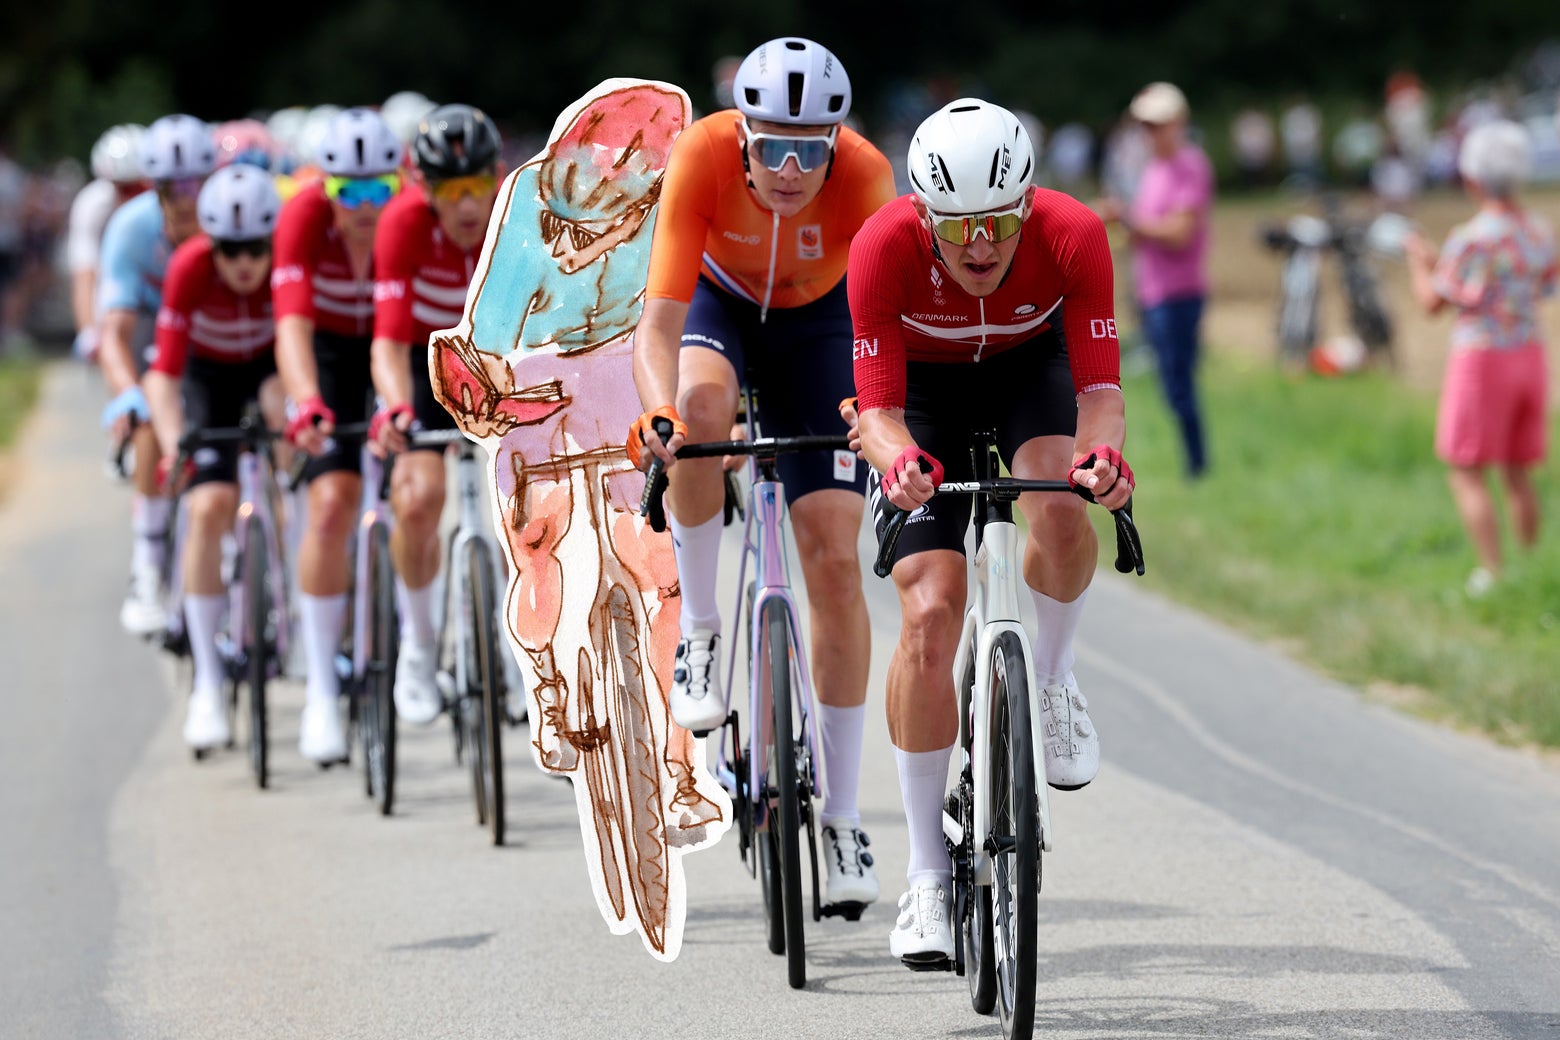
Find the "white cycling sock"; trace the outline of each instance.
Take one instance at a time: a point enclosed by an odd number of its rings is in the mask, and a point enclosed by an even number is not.
[[[396,585],[398,608],[402,625],[402,638],[413,645],[422,648],[432,647],[438,638],[434,618],[435,595],[437,580],[421,588],[411,589],[397,576]]]
[[[857,802],[862,741],[865,717],[865,705],[842,707],[818,704],[819,732],[825,779],[823,810],[820,817],[825,823],[838,823],[853,827],[860,827],[860,815]]]
[[[340,690],[340,684],[335,665],[336,655],[341,646],[348,597],[346,593],[327,596],[316,596],[299,593],[300,618],[307,671],[307,696],[310,701],[327,700],[333,705]]]
[[[668,513],[667,519],[673,539],[681,599],[680,628],[683,635],[689,635],[696,628],[720,630],[720,617],[716,589],[720,544],[723,528],[723,517],[719,512],[710,519],[694,526],[684,526]]]
[[[194,672],[193,688],[198,691],[221,690],[225,676],[222,661],[216,647],[216,637],[227,601],[227,596],[186,594],[184,598],[185,619]]]
[[[160,570],[163,561],[164,541],[171,504],[169,499],[136,493],[132,495],[131,508],[132,531],[134,536],[131,562],[132,570],[139,572]]]
[[[1076,658],[1073,645],[1088,590],[1086,589],[1073,601],[1064,603],[1031,589],[1037,616],[1038,630],[1032,641],[1033,661],[1036,680],[1042,687],[1063,681],[1074,668]]]
[[[942,811],[948,780],[948,767],[955,744],[946,748],[927,752],[908,752],[895,747],[895,753],[910,840],[910,852],[906,876],[910,888],[922,883],[935,881],[947,887],[951,886],[952,870],[942,828]]]

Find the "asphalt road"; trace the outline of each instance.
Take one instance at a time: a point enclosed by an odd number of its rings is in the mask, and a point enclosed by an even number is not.
[[[296,757],[297,686],[276,689],[274,790],[254,791],[240,752],[194,764],[178,737],[187,674],[117,629],[128,547],[126,492],[103,479],[96,392],[79,371],[54,370],[0,514],[0,936],[0,1037],[78,1038],[909,1037],[998,1037],[996,1021],[972,1014],[962,978],[905,972],[886,950],[907,851],[896,778],[880,710],[870,710],[861,802],[886,891],[860,922],[808,925],[809,987],[789,991],[782,962],[762,946],[759,890],[740,865],[732,834],[717,848],[687,857],[689,910],[683,953],[673,965],[653,962],[635,936],[610,936],[589,895],[571,794],[530,765],[523,730],[510,731],[510,848],[491,849],[474,819],[445,725],[404,729],[398,814],[381,820],[363,796],[359,772],[321,771]],[[1154,583],[1103,575],[1095,587],[1081,637],[1079,674],[1103,738],[1104,767],[1089,789],[1053,797],[1056,849],[1045,859],[1038,1034],[1051,1038],[1560,1038],[1560,766],[1398,715],[1158,597]],[[875,627],[873,685],[878,690],[897,617],[888,586],[869,578]]]

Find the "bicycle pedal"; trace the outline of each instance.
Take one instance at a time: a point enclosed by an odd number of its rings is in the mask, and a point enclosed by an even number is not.
[[[910,970],[918,972],[953,971],[955,966],[952,958],[939,953],[925,953],[921,954],[909,954],[901,957],[901,963]]]
[[[822,906],[821,913],[823,917],[839,917],[852,922],[859,921],[868,904],[864,902],[854,901],[842,901]]]

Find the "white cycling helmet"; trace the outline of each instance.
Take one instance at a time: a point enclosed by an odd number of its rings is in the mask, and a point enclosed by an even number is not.
[[[294,144],[295,156],[300,164],[305,165],[317,163],[320,146],[335,119],[343,110],[340,106],[326,103],[309,108],[301,123]]]
[[[373,110],[359,107],[342,111],[330,122],[317,146],[317,161],[322,170],[329,175],[358,177],[378,175],[394,171],[400,164],[403,152],[402,144],[381,116]]]
[[[119,124],[111,127],[102,134],[91,150],[91,168],[93,176],[100,179],[120,183],[140,181],[143,177],[140,160],[140,142],[145,133],[145,127],[137,124]]]
[[[202,187],[197,200],[197,212],[201,230],[216,240],[251,240],[270,236],[274,229],[280,206],[280,200],[270,173],[263,168],[245,163],[234,163],[220,169],[210,176]]]
[[[745,117],[785,124],[812,125],[838,124],[848,116],[852,98],[849,78],[840,62],[829,50],[814,42],[801,38],[787,37],[769,41],[750,53],[739,66],[732,84],[735,104]]]
[[[965,214],[997,211],[1017,206],[1033,180],[1034,156],[1031,141],[1021,122],[1007,109],[978,99],[966,98],[951,102],[926,119],[917,129],[909,148],[907,171],[913,189],[931,211],[947,214]]]
[[[379,113],[395,135],[405,146],[410,146],[417,135],[421,121],[438,106],[421,93],[414,91],[401,91],[391,95],[380,106]]]
[[[145,177],[154,180],[171,180],[190,177],[203,177],[211,173],[216,164],[216,148],[211,128],[206,122],[189,115],[177,114],[162,117],[154,122],[141,137],[139,153],[141,171]]]

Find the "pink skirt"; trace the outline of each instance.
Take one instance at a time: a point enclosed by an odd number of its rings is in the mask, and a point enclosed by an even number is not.
[[[1452,466],[1480,466],[1500,464],[1532,465],[1546,457],[1548,378],[1544,349],[1539,343],[1513,349],[1464,349],[1454,351],[1448,358],[1437,418],[1435,449],[1438,457]]]

